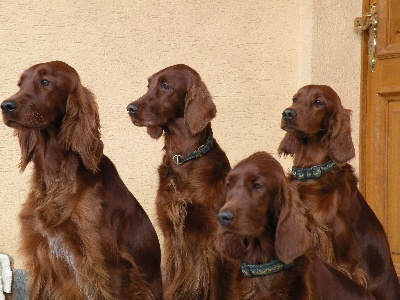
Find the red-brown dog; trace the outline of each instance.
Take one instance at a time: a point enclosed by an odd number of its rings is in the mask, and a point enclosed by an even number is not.
[[[225,200],[224,179],[230,167],[227,157],[213,137],[210,122],[216,114],[216,108],[211,96],[197,72],[186,65],[176,65],[162,70],[151,76],[148,81],[148,91],[144,96],[130,104],[127,108],[132,121],[136,126],[146,126],[151,137],[158,138],[164,133],[165,145],[165,154],[159,169],[159,186],[156,201],[158,221],[164,236],[164,297],[171,300],[210,299],[224,299],[230,283],[231,274],[229,264],[225,263],[215,248],[214,243],[217,227],[216,215]]]
[[[257,152],[242,161],[230,171],[226,179],[227,196],[226,203],[219,212],[218,217],[220,223],[217,244],[217,249],[230,258],[240,262],[243,274],[238,280],[233,293],[229,295],[224,299],[319,299],[323,300],[354,299],[374,299],[367,290],[319,258],[313,250],[307,251],[311,244],[311,238],[306,228],[308,221],[304,207],[295,190],[291,189],[286,181],[282,167],[272,156],[264,152]]]
[[[32,66],[23,73],[18,83],[20,90],[1,104],[4,123],[14,129],[19,139],[22,156],[20,166],[22,171],[32,160],[33,170],[30,192],[19,216],[21,225],[21,251],[25,258],[29,282],[29,298],[33,300],[74,299],[162,299],[162,281],[160,267],[161,252],[156,233],[146,213],[121,180],[113,163],[103,153],[103,144],[100,139],[98,110],[93,94],[82,85],[76,70],[59,60]]]
[[[294,160],[293,173],[289,176],[293,186],[297,188],[301,198],[314,220],[314,244],[320,256],[361,284],[367,287],[377,299],[400,299],[400,287],[392,261],[388,243],[383,227],[357,188],[358,180],[351,165],[347,162],[355,156],[355,152],[351,136],[350,117],[350,111],[343,108],[340,99],[337,94],[331,87],[323,85],[310,85],[301,88],[293,97],[293,105],[283,111],[281,127],[285,130],[286,134],[279,147],[279,153],[293,156]]]

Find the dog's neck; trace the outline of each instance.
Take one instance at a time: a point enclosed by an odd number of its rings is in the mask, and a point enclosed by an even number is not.
[[[185,156],[193,152],[205,142],[208,137],[212,132],[210,123],[207,125],[205,129],[198,133],[193,135],[187,127],[183,118],[179,118],[169,123],[164,129],[165,144],[165,148],[167,155],[176,154],[180,155]]]
[[[241,262],[252,265],[260,264],[264,264],[277,258],[274,246],[274,240],[267,228],[262,234],[257,237],[246,238],[247,247],[245,251],[245,255]]]
[[[52,189],[55,183],[60,180],[74,179],[79,163],[78,155],[71,155],[71,151],[67,151],[57,137],[59,133],[55,130],[41,130],[36,132],[38,141],[32,156],[32,161],[34,165],[36,180],[44,186],[43,188],[46,192]]]
[[[297,141],[297,145],[295,153],[293,154],[294,162],[294,167],[299,168],[308,168],[313,166],[322,164],[326,162],[330,159],[325,142],[322,139],[318,134],[313,136],[307,137],[296,136]]]
[[[263,234],[258,237],[250,238],[247,241],[247,245],[246,254],[241,263],[248,265],[263,265],[271,262],[277,259],[277,256],[274,247],[274,243],[270,233],[267,228],[267,232],[263,232]],[[251,290],[257,294],[267,295],[269,292],[272,284],[273,284],[275,276],[280,276],[279,273],[275,273],[264,276],[258,276],[248,277],[242,274],[244,277],[243,281],[252,286]]]

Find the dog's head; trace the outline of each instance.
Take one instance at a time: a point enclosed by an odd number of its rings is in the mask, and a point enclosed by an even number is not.
[[[184,118],[184,123],[192,135],[204,130],[207,125],[216,115],[216,107],[207,88],[197,72],[191,68],[183,64],[179,64],[164,69],[151,76],[148,80],[148,92],[140,98],[128,105],[127,109],[132,121],[135,126],[147,126],[149,135],[154,138],[159,138],[162,134],[163,128],[168,126],[169,123],[179,118]]]
[[[286,181],[282,167],[272,156],[264,152],[257,152],[242,161],[227,174],[226,181],[227,196],[225,205],[221,208],[218,214],[219,227],[217,245],[218,250],[227,257],[234,259],[242,259],[252,251],[249,241],[254,238],[267,240],[269,248],[266,252],[276,253],[283,261],[287,262],[304,253],[309,246],[310,240],[306,225],[306,219],[296,192],[290,189]]]
[[[34,150],[38,142],[38,134],[46,135],[50,138],[58,139],[65,149],[74,151],[79,154],[87,168],[96,171],[103,147],[100,137],[98,112],[94,97],[90,91],[81,85],[78,73],[69,65],[59,60],[35,65],[23,72],[18,83],[19,91],[1,103],[4,124],[15,129],[20,141],[21,151],[22,156],[20,166],[22,171],[30,161]]]
[[[294,96],[292,105],[282,112],[281,128],[287,132],[278,149],[279,153],[286,155],[296,155],[304,141],[314,138],[318,139],[324,147],[322,149],[333,161],[339,165],[345,163],[355,156],[355,151],[351,136],[350,115],[350,110],[344,109],[340,99],[336,92],[331,87],[324,85],[309,85],[301,88]],[[321,149],[314,149],[316,151]]]

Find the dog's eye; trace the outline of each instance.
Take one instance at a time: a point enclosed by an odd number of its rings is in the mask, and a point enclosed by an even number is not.
[[[256,190],[258,190],[262,189],[262,185],[256,182],[254,182],[252,188]]]
[[[226,184],[226,189],[228,189],[228,191],[231,187],[231,185],[228,181]]]
[[[40,81],[40,85],[44,86],[48,86],[51,85],[51,82],[45,79],[43,79]]]
[[[166,92],[170,91],[171,88],[170,87],[167,83],[163,83],[161,86],[161,90],[164,92]]]
[[[293,97],[292,99],[293,103],[297,101],[297,97]]]
[[[323,104],[323,102],[321,100],[317,99],[314,101],[314,105],[318,106],[322,106]]]

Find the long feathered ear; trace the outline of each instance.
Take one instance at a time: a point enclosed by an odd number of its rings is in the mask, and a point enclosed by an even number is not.
[[[23,172],[30,161],[31,161],[34,149],[38,142],[38,138],[37,134],[38,134],[36,130],[16,130],[15,133],[17,136],[19,141],[21,152],[21,159],[19,165],[20,171]]]
[[[187,93],[185,100],[185,105],[184,116],[185,122],[188,127],[190,131],[193,135],[203,130],[207,125],[216,115],[216,107],[212,100],[212,98],[205,84],[201,79],[196,79],[190,87]]]
[[[60,135],[60,141],[64,144],[65,148],[77,152],[80,156],[85,167],[94,172],[98,172],[98,165],[103,152],[103,144],[100,138],[100,127],[98,110],[94,96],[88,89],[84,87],[78,82],[76,87],[69,95],[66,106],[66,113],[62,123]]]
[[[278,148],[278,154],[281,155],[283,154],[284,156],[289,155],[293,156],[297,151],[297,148],[298,140],[294,133],[288,132],[287,132],[281,142]]]
[[[339,165],[343,164],[347,162],[355,156],[355,151],[351,135],[351,120],[350,122],[351,111],[343,108],[340,108],[331,118],[329,126],[331,132],[328,132],[327,134],[329,138],[328,147],[328,151],[329,155],[334,162]]]
[[[282,200],[282,206],[279,215],[275,238],[275,246],[276,252],[280,260],[287,263],[304,254],[311,245],[311,237],[309,232],[306,227],[307,223],[307,219],[305,215],[305,209],[298,195],[297,191],[295,191],[293,187],[289,187],[285,185],[281,194]]]

